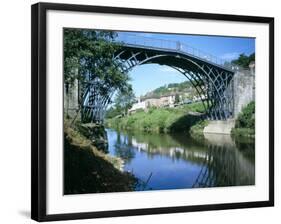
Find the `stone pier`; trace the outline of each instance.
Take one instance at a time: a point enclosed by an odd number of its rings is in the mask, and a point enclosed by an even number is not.
[[[235,120],[233,119],[229,119],[227,120],[219,120],[209,121],[209,124],[204,128],[203,133],[214,134],[228,134],[228,136],[231,132],[231,129],[234,128],[235,124]]]
[[[204,129],[203,133],[216,134],[230,134],[232,129],[235,125],[235,120],[244,107],[250,103],[250,102],[255,101],[255,73],[254,64],[252,63],[249,70],[241,70],[236,72],[230,85],[232,87],[228,90],[233,92],[233,119],[223,120],[219,120],[209,121],[209,123]]]

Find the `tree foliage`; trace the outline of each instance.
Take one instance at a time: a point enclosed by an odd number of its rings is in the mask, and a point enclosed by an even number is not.
[[[237,128],[249,128],[254,129],[255,127],[255,102],[253,101],[250,103],[242,109],[241,113],[239,114],[235,124],[236,129]]]
[[[180,97],[178,93],[175,95],[175,103],[179,103],[180,101]]]
[[[64,77],[66,85],[72,85],[76,79],[79,80],[82,86],[82,91],[85,87],[88,80],[94,80],[100,95],[108,95],[108,93],[117,90],[122,92],[126,92],[130,86],[128,83],[129,79],[128,75],[120,70],[117,63],[113,58],[116,51],[118,50],[119,46],[112,41],[117,35],[116,33],[109,31],[101,31],[81,29],[74,29],[68,28],[64,30]]]
[[[126,91],[128,92],[123,92],[119,91],[116,96],[114,101],[115,103],[115,108],[124,114],[127,114],[129,109],[132,107],[133,103],[135,103],[135,96],[133,91],[132,88],[130,88]]]
[[[130,109],[135,102],[136,102],[135,95],[131,87],[129,88],[128,88],[126,92],[123,92],[119,91],[116,95],[114,99],[114,105],[113,105],[107,110],[106,114],[106,118],[113,118],[121,115],[122,116],[127,114],[129,109]]]
[[[184,95],[184,93],[190,93],[190,95],[195,95],[197,94],[195,89],[190,82],[191,81],[183,81],[185,82],[177,83],[169,83],[171,84],[161,86],[157,88],[152,91],[145,94],[142,98],[158,98],[167,95],[178,93],[178,95]]]
[[[254,61],[255,61],[255,53],[253,53],[248,56],[243,53],[244,54],[240,54],[238,58],[238,59],[233,60],[231,63],[242,67],[244,68],[248,68],[250,63]]]

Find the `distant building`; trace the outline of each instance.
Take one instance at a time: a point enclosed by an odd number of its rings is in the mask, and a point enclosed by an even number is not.
[[[141,109],[145,110],[146,108],[146,104],[143,100],[143,102],[141,102],[140,98],[137,98],[137,103],[135,103],[131,106],[133,107],[129,109],[129,113],[132,113],[136,111]]]
[[[158,107],[173,107],[173,106],[175,102],[175,94],[170,94],[172,95],[168,95],[162,96],[158,98],[149,98],[143,99],[143,103],[144,101],[146,105],[146,107],[153,107],[151,106]]]
[[[188,104],[193,102],[197,102],[205,99],[207,97],[203,95],[200,96],[195,94],[195,95],[188,93],[184,93],[179,95],[178,93],[169,93],[171,94],[164,95],[160,97],[147,96],[142,98],[138,97],[137,99],[137,103],[134,103],[130,109],[129,108],[129,113],[133,113],[141,109],[146,111],[149,107],[158,107],[156,108],[170,107],[170,108],[185,104]],[[176,96],[177,94],[179,98],[179,102],[176,103]]]
[[[169,94],[171,95],[167,95],[156,98],[157,97],[143,98],[144,99],[137,98],[137,100],[138,102],[133,104],[131,108],[130,110],[129,108],[129,113],[133,113],[138,110],[141,109],[145,110],[150,107],[158,107],[156,108],[163,107],[174,107],[175,101],[175,94]]]
[[[193,96],[193,97],[192,101],[195,102],[202,101],[200,100],[205,100],[206,98],[206,96],[202,94],[203,95],[197,95]]]

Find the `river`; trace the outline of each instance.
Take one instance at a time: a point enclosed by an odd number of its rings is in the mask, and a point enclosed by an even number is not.
[[[108,144],[109,154],[120,157],[124,160],[124,171],[130,172],[140,180],[136,187],[135,191],[144,190],[154,190],[175,189],[205,187],[237,186],[246,185],[255,185],[255,148],[254,141],[250,139],[233,139],[228,135],[205,135],[205,137],[199,140],[195,140],[186,134],[161,134],[137,132],[119,131],[112,129],[106,129],[108,140]]]

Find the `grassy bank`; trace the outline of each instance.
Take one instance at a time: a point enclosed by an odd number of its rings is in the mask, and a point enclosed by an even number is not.
[[[235,128],[232,129],[231,134],[236,137],[241,137],[241,136],[245,137],[249,137],[254,138],[255,136],[255,101],[251,102],[243,108],[241,112],[238,116],[235,122]]]
[[[208,121],[206,120],[201,120],[191,127],[189,132],[191,136],[192,137],[197,140],[204,140],[204,136],[203,132],[204,128],[208,125]]]
[[[92,141],[87,138],[74,128],[69,126],[66,121],[64,129],[64,187],[65,185],[64,193],[67,194],[93,193],[104,192],[121,192],[134,190],[137,179],[129,173],[121,171],[123,163],[120,158],[110,156],[99,150],[92,144]]]
[[[190,127],[197,123],[202,117],[198,112],[204,111],[202,103],[196,103],[173,108],[150,108],[148,111],[140,110],[130,115],[123,117],[117,117],[106,120],[106,126],[111,127],[116,129],[127,130],[137,130],[147,132],[167,133],[183,131],[185,132],[189,131]]]

